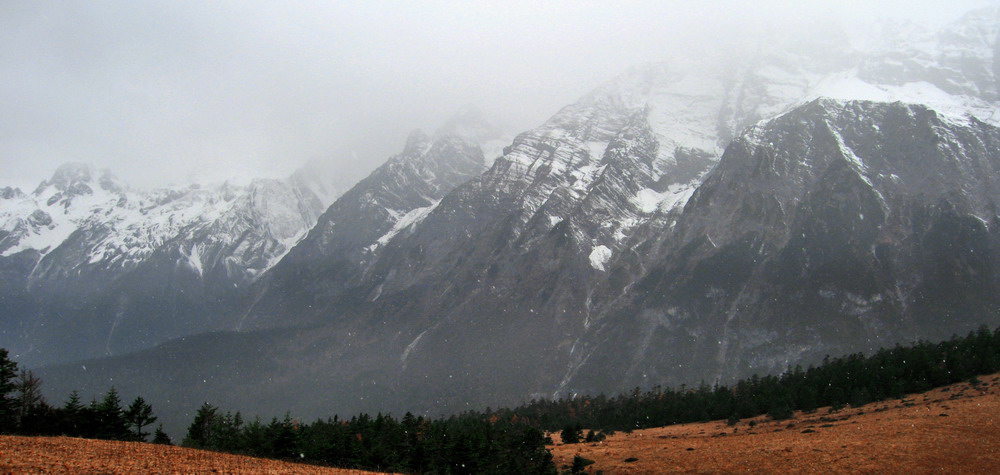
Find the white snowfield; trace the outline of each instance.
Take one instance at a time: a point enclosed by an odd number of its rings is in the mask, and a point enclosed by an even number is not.
[[[334,194],[319,183],[311,183],[296,177],[283,180],[259,179],[241,187],[227,183],[147,191],[131,189],[104,170],[99,177],[88,165],[67,163],[58,169],[52,179],[45,181],[31,194],[19,193],[0,201],[0,230],[7,235],[0,243],[0,256],[6,257],[28,250],[37,251],[42,258],[68,242],[75,233],[84,233],[78,240],[87,253],[67,265],[73,268],[98,265],[108,268],[128,269],[140,263],[167,243],[175,240],[188,241],[178,249],[185,259],[183,263],[200,275],[205,272],[200,248],[208,244],[235,244],[242,234],[252,229],[260,238],[273,241],[267,261],[272,266],[314,224],[318,216],[332,200]],[[236,261],[240,260],[238,245],[234,252]],[[250,269],[250,262],[237,262]],[[251,269],[258,274],[266,269]]]
[[[633,111],[646,111],[648,124],[658,142],[658,149],[652,175],[659,187],[638,189],[631,201],[635,212],[619,218],[618,240],[595,240],[590,260],[593,269],[603,271],[631,227],[684,206],[701,181],[700,177],[690,182],[672,181],[663,175],[685,149],[700,152],[717,162],[729,140],[751,126],[763,124],[815,99],[919,104],[936,111],[942,119],[966,125],[972,118],[1000,127],[1000,104],[993,69],[996,8],[971,13],[956,23],[935,32],[908,24],[880,24],[878,30],[858,33],[854,37],[809,47],[830,49],[826,51],[809,50],[778,41],[747,46],[745,51],[692,58],[680,56],[665,62],[638,67],[603,86],[582,101],[595,111],[615,103]],[[591,175],[597,162],[578,161],[567,173],[579,177]],[[583,144],[598,161],[609,142],[596,143],[592,140]],[[578,181],[574,188],[580,190],[597,181],[597,177]],[[560,222],[564,216],[549,216],[550,222]],[[577,104],[574,109],[588,106]]]

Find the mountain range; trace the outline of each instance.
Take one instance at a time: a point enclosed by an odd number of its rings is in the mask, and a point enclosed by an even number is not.
[[[276,263],[306,232],[338,193],[333,184],[304,169],[285,179],[260,179],[243,186],[228,184],[136,191],[114,177],[109,170],[97,171],[85,164],[65,164],[29,194],[14,188],[4,188],[0,210],[0,267],[4,268],[0,294],[4,304],[1,341],[27,364],[41,364],[124,352],[149,347],[177,337],[226,327],[219,310],[240,297],[243,288]]]
[[[125,394],[141,394],[181,422],[204,400],[246,413],[315,416],[362,411],[441,413],[524,402],[529,399],[627,391],[635,387],[723,382],[837,355],[999,325],[1000,152],[998,11],[978,10],[937,31],[885,22],[863,42],[833,29],[808,39],[777,34],[711,55],[672,54],[663,62],[632,68],[498,148],[501,135],[473,114],[461,114],[435,134],[412,133],[401,152],[341,195],[302,175],[248,186],[133,193],[110,177],[75,166],[63,167],[32,194],[3,189],[1,253],[4,343],[18,349],[34,364],[71,362],[38,370],[56,398],[76,389],[98,393],[112,383]]]

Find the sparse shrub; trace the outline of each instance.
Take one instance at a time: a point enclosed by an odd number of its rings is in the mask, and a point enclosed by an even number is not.
[[[791,418],[793,416],[793,412],[790,406],[783,400],[774,401],[768,411],[768,414],[772,420],[783,420]]]
[[[578,424],[569,424],[571,425],[566,425],[560,433],[563,444],[575,444],[580,442],[582,433],[582,427]]]
[[[584,468],[595,463],[593,460],[587,459],[579,455],[575,455],[570,469],[570,474],[579,474],[584,473]]]

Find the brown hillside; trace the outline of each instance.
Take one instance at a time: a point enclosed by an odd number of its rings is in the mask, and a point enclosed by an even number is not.
[[[978,388],[962,383],[897,400],[890,400],[838,411],[822,408],[810,414],[796,413],[793,419],[778,422],[757,418],[755,427],[749,428],[749,418],[730,428],[722,421],[637,430],[630,434],[619,433],[598,444],[575,444],[550,447],[559,467],[570,464],[575,454],[597,462],[587,468],[592,473],[602,469],[607,474],[674,473],[950,473],[984,474],[1000,472],[1000,374],[983,377]]]
[[[756,417],[757,426],[750,428],[748,419],[731,428],[722,421],[639,430],[629,434],[619,433],[598,444],[557,445],[550,447],[559,467],[569,464],[576,453],[597,462],[587,469],[609,473],[930,473],[995,473],[1000,464],[1000,375],[985,376],[978,388],[962,383],[914,396],[835,411],[825,407],[811,414],[796,413],[793,419],[778,422]],[[319,467],[175,447],[128,442],[100,441],[63,437],[32,437],[0,436],[0,473],[193,473],[346,474],[370,472]]]
[[[121,474],[184,474],[211,473],[282,474],[363,474],[372,472],[321,467],[177,447],[132,442],[104,441],[65,437],[34,437],[0,436],[0,474],[54,473]]]

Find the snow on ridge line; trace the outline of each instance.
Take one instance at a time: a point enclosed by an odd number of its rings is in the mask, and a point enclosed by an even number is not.
[[[4,226],[9,232],[27,224],[30,215],[37,210],[42,211],[48,216],[50,222],[33,229],[29,228],[16,244],[4,251],[0,256],[6,257],[27,249],[34,249],[46,253],[58,247],[74,232],[96,212],[105,208],[112,207],[121,197],[102,189],[94,193],[76,196],[67,204],[62,200],[52,200],[52,196],[40,196],[22,200],[14,207],[0,210],[0,217],[6,217],[7,221]]]
[[[942,120],[958,126],[968,126],[972,118],[1000,128],[1000,109],[998,105],[972,96],[950,94],[927,82],[911,82],[898,86],[869,83],[858,78],[841,73],[826,78],[805,97],[781,112],[761,119],[743,131],[742,136],[749,137],[751,142],[759,142],[759,136],[770,123],[813,101],[828,100],[841,105],[856,101],[890,104],[899,103],[924,107],[935,112]]]
[[[667,211],[676,207],[684,205],[702,181],[700,179],[684,184],[673,184],[668,187],[667,191],[663,192],[657,192],[649,188],[641,189],[631,200],[632,204],[636,206],[643,213],[647,214],[652,213],[658,210]]]
[[[279,241],[283,247],[283,251],[277,253],[271,257],[265,267],[258,271],[257,272],[258,275],[262,274],[270,269],[283,259],[291,250],[294,247],[308,235],[309,228],[304,228],[295,235]]]
[[[425,217],[437,207],[441,200],[433,200],[430,206],[415,208],[402,215],[390,230],[368,248],[371,252],[377,248],[386,244],[396,235],[403,230],[422,221]]]
[[[820,82],[797,106],[820,98],[825,98],[840,102],[851,101],[866,101],[888,103],[899,102],[924,106],[935,111],[945,119],[960,124],[967,124],[969,115],[982,121],[1000,127],[1000,118],[996,105],[981,99],[965,95],[948,93],[931,83],[924,81],[907,82],[899,86],[882,84],[874,84],[863,80],[856,75],[856,70],[829,76]]]
[[[5,201],[0,209],[0,230],[16,232],[17,242],[0,253],[0,257],[6,257],[27,249],[34,249],[44,255],[59,247],[76,231],[82,229],[103,229],[89,244],[88,255],[77,264],[95,264],[108,259],[112,262],[126,256],[131,261],[140,261],[151,254],[155,249],[191,225],[202,227],[218,221],[235,212],[261,188],[281,191],[295,184],[294,180],[258,179],[243,187],[228,182],[207,186],[168,187],[150,190],[131,189],[123,185],[115,189],[91,185],[92,191],[68,196],[53,187],[47,187],[29,197]],[[300,211],[293,201],[302,199],[290,190],[283,198],[291,201],[278,203],[281,207],[276,215],[260,217],[270,223],[282,223],[285,215],[298,215]],[[283,253],[300,238],[302,229],[288,240],[280,240],[285,248],[277,247]],[[189,266],[197,272],[199,266],[189,261]],[[40,221],[33,213],[46,217],[48,221]],[[315,187],[306,187],[315,193]]]

